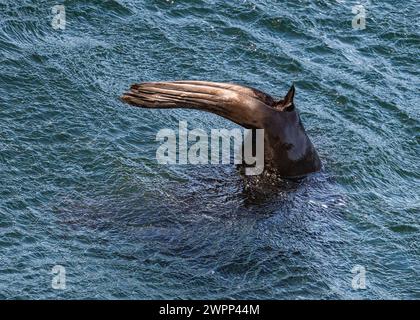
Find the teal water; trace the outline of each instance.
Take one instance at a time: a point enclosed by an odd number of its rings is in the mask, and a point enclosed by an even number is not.
[[[58,1],[0,0],[0,299],[104,298],[109,299],[196,298],[265,299],[420,299],[419,195],[419,1],[267,1],[162,0],[62,1],[66,8],[66,30],[53,30],[51,8]],[[323,171],[299,183],[249,190],[233,165],[209,166],[164,166],[156,164],[156,131],[167,127],[176,129],[179,120],[188,120],[190,128],[232,128],[236,125],[214,115],[190,110],[144,110],[122,104],[117,97],[135,81],[195,79],[238,82],[256,87],[277,96],[283,96],[292,82],[297,86],[296,101],[306,128],[324,163]],[[365,30],[352,29],[352,6],[364,3],[367,17]],[[66,267],[66,290],[56,290],[51,287],[53,265]],[[352,268],[358,264],[366,269],[366,290],[352,289]]]

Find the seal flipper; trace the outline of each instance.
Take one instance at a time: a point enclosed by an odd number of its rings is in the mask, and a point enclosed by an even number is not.
[[[219,115],[232,121],[246,128],[264,128],[266,119],[270,118],[275,109],[263,102],[269,98],[265,97],[263,101],[260,96],[251,88],[243,87],[238,85],[221,83],[194,81],[176,81],[172,82],[149,82],[132,85],[129,91],[124,94],[121,98],[123,101],[136,106],[150,108],[189,108],[207,111]]]
[[[294,103],[295,87],[293,83],[288,92],[282,100],[278,101],[278,102],[275,107],[276,108],[279,110],[284,111],[290,111],[294,110]]]
[[[321,167],[321,162],[315,149],[306,133],[293,102],[295,91],[293,84],[284,98],[276,102],[268,95],[256,89],[229,83],[221,83],[201,81],[175,81],[173,82],[149,82],[132,85],[130,90],[120,98],[125,102],[139,107],[152,108],[188,108],[201,110],[217,114],[238,124],[248,129],[264,129],[264,168],[283,177],[301,177],[313,172],[319,171]]]

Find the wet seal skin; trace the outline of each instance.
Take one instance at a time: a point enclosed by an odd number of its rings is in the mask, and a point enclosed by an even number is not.
[[[284,178],[300,178],[320,170],[321,162],[317,153],[304,128],[294,102],[295,88],[293,84],[283,99],[277,101],[269,95],[259,90],[231,83],[227,83],[200,81],[173,81],[171,82],[147,82],[132,85],[129,91],[121,96],[122,101],[135,106],[146,108],[186,108],[202,110],[216,114],[234,122],[247,129],[264,129],[264,172],[272,172]]]

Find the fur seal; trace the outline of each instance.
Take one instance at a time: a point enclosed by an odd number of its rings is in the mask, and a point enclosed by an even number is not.
[[[321,162],[317,153],[304,128],[294,102],[295,88],[293,84],[283,99],[277,100],[265,93],[257,89],[232,83],[228,83],[201,81],[173,81],[171,82],[147,82],[132,85],[129,91],[121,96],[122,101],[135,106],[147,108],[186,108],[202,110],[216,114],[230,120],[247,129],[264,129],[264,170],[275,173],[284,178],[299,178],[320,170]]]

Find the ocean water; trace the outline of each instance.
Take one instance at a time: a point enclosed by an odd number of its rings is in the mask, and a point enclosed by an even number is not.
[[[419,195],[419,44],[419,2],[415,0],[395,1],[366,1],[170,0],[92,0],[84,1],[0,0],[0,299],[420,299]],[[298,183],[286,182],[249,188],[233,165],[167,166],[156,163],[156,133],[163,128],[176,129],[180,120],[187,120],[190,129],[235,128],[235,124],[214,115],[192,110],[151,110],[129,107],[117,97],[134,82],[179,79],[231,81],[255,87],[281,98],[293,82],[296,87],[296,102],[304,124],[323,161],[323,170]],[[53,29],[53,5],[65,5],[65,29]],[[354,5],[363,5],[366,14],[365,29],[352,28]],[[54,289],[56,264],[65,267],[65,288]]]

